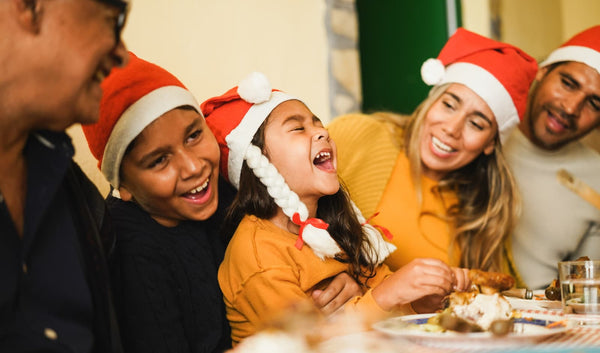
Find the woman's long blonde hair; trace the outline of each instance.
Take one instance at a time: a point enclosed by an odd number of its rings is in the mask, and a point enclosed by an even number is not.
[[[520,198],[514,178],[503,155],[498,132],[495,138],[495,150],[489,155],[482,154],[469,164],[444,176],[433,191],[441,196],[444,192],[455,192],[457,196],[457,203],[448,207],[446,215],[436,215],[450,222],[454,234],[449,250],[451,259],[457,243],[461,253],[459,267],[474,268],[491,271],[501,271],[503,263],[503,242],[512,232],[520,211]],[[422,200],[420,179],[423,171],[419,146],[424,119],[431,106],[447,89],[450,84],[445,84],[433,88],[426,99],[420,104],[410,116],[401,116],[389,114],[377,114],[382,119],[392,121],[405,132],[399,142],[403,148],[410,162],[412,178],[415,184],[419,200]]]

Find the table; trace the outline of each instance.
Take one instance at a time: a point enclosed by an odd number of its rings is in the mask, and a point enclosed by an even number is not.
[[[346,352],[375,353],[401,352],[416,353],[465,353],[488,352],[511,352],[534,353],[550,352],[555,353],[600,353],[600,325],[579,325],[572,321],[565,332],[546,337],[536,342],[527,342],[523,345],[515,346],[501,346],[497,345],[486,347],[479,344],[475,345],[471,344],[465,339],[463,347],[462,341],[458,344],[454,343],[450,346],[441,345],[437,346],[435,341],[431,342],[435,345],[419,343],[408,339],[391,336],[374,330],[333,338],[320,345],[317,353],[342,353]],[[519,307],[524,317],[545,315],[557,317],[561,320],[570,320],[574,317],[563,314],[560,309],[550,310],[539,307],[532,301],[528,306],[533,309],[528,309],[523,306]]]

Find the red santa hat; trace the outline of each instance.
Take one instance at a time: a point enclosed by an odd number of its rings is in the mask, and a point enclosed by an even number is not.
[[[272,89],[268,80],[262,73],[254,72],[240,82],[238,86],[229,90],[223,95],[211,98],[201,104],[201,108],[208,124],[216,138],[221,150],[221,174],[238,189],[241,170],[244,160],[258,178],[267,188],[269,194],[275,202],[292,221],[300,226],[299,238],[296,247],[301,248],[303,243],[307,244],[319,258],[333,257],[342,251],[327,231],[328,225],[320,219],[308,218],[308,210],[297,194],[290,189],[283,177],[258,147],[252,144],[252,139],[262,124],[276,107],[286,101],[299,99],[280,91]],[[373,248],[365,248],[366,254],[371,259],[380,263],[394,249],[393,245],[381,240],[379,233],[370,226],[366,231],[373,244]],[[364,220],[356,208],[359,220]],[[368,253],[374,249],[377,253]]]
[[[540,68],[554,63],[566,61],[574,61],[583,63],[593,68],[600,74],[600,25],[585,30],[577,34],[570,39],[557,49],[550,53],[547,59],[540,64]]]
[[[100,105],[100,117],[98,123],[82,126],[85,135],[92,154],[98,161],[98,166],[107,179],[114,188],[118,188],[120,183],[119,176],[121,161],[129,144],[141,133],[143,129],[165,113],[182,106],[190,106],[194,108],[200,113],[200,108],[195,98],[177,78],[159,66],[141,59],[129,52],[129,63],[125,67],[113,69],[108,77],[102,83],[103,94]]]
[[[525,110],[528,92],[537,71],[537,63],[533,58],[515,46],[490,39],[464,29],[460,27],[449,39],[439,54],[437,59],[429,59],[425,61],[421,69],[422,80],[429,85],[439,85],[447,83],[459,83],[465,85],[481,97],[488,105],[494,114],[497,122],[501,138],[508,136],[510,130],[519,123],[523,116]]]

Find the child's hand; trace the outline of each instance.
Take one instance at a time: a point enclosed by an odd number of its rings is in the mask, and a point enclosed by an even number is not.
[[[398,270],[379,284],[375,289],[374,287],[372,294],[375,300],[383,309],[388,311],[399,305],[410,303],[426,296],[434,295],[443,297],[452,291],[453,287],[456,283],[454,271],[446,264],[442,260],[427,258],[420,258],[412,261]]]
[[[414,311],[418,313],[431,313],[443,308],[443,301],[446,295],[429,295],[412,302],[411,305]]]
[[[333,280],[323,289],[314,290],[312,293],[312,297],[315,304],[325,315],[329,315],[333,313],[343,306],[347,301],[357,296],[363,295],[360,285],[348,274],[343,272],[333,278]]]

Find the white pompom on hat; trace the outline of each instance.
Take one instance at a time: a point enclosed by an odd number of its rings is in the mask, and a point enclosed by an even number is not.
[[[435,86],[447,83],[460,83],[471,89],[483,99],[494,113],[502,141],[508,135],[511,129],[517,125],[522,118],[525,110],[528,91],[537,71],[537,63],[533,58],[515,46],[490,39],[464,29],[460,27],[448,40],[436,59],[427,59],[421,67],[421,77],[426,84]]]
[[[300,250],[305,242],[310,248],[319,259],[331,258],[343,251],[327,231],[328,224],[320,219],[308,217],[308,210],[297,194],[290,189],[283,177],[258,147],[252,144],[252,139],[262,124],[278,105],[289,100],[300,100],[283,92],[273,89],[268,80],[262,73],[254,72],[249,75],[236,86],[220,96],[210,98],[201,104],[201,109],[209,126],[216,138],[221,150],[221,174],[238,190],[242,165],[244,161],[257,177],[267,188],[268,193],[282,210],[300,229],[296,247]],[[362,223],[371,247],[363,247],[363,252],[367,258],[378,264],[382,262],[395,248],[392,244],[385,242],[376,229],[366,223],[356,207],[357,220]]]
[[[600,75],[600,25],[598,25],[587,29],[577,34],[551,53],[546,60],[541,63],[539,67],[544,67],[553,63],[569,61],[574,61],[583,63],[595,69]]]
[[[229,90],[223,95],[211,98],[201,104],[201,109],[209,126],[213,132],[221,149],[221,174],[234,186],[238,189],[242,165],[245,160],[253,172],[267,188],[269,194],[288,217],[296,224],[300,226],[299,238],[296,247],[300,249],[305,242],[319,258],[333,257],[342,251],[327,231],[328,224],[319,219],[309,218],[307,208],[293,191],[289,187],[279,172],[258,147],[252,144],[252,139],[262,124],[276,107],[285,101],[298,99],[280,91],[272,89],[268,79],[262,73],[254,72],[250,74],[235,87]]]

